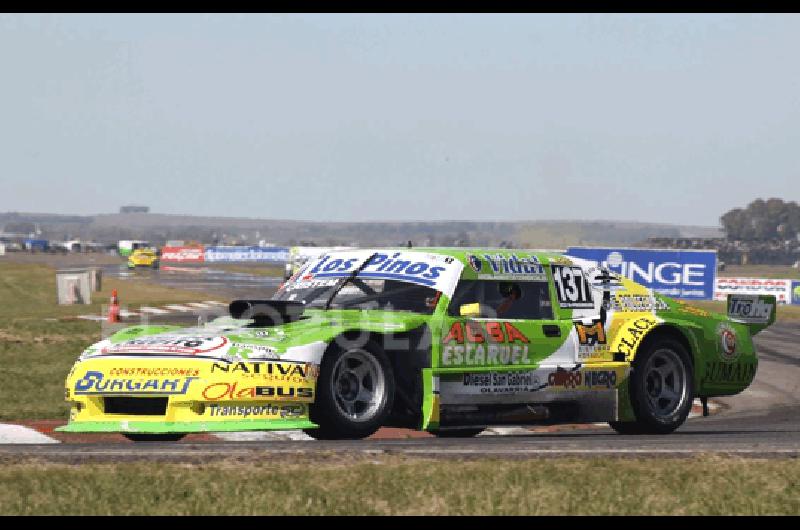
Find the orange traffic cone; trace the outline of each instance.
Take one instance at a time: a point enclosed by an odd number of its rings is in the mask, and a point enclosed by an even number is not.
[[[108,322],[113,323],[120,322],[120,309],[116,288],[112,292],[108,314]]]

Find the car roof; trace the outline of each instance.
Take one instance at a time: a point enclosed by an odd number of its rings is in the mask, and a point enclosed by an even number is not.
[[[484,247],[414,247],[410,248],[402,247],[382,247],[384,248],[362,249],[389,252],[423,252],[450,256],[456,259],[466,266],[469,265],[469,261],[471,256],[483,257],[487,255],[491,257],[499,256],[506,257],[516,256],[521,258],[535,256],[542,265],[547,265],[556,260],[563,260],[565,253],[555,250],[521,249],[498,248]]]

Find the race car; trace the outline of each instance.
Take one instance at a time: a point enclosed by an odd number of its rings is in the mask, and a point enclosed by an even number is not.
[[[159,257],[156,251],[151,248],[141,248],[133,251],[128,258],[127,265],[129,269],[133,269],[137,267],[148,267],[156,269],[159,267]]]
[[[669,299],[591,262],[558,254],[504,249],[399,249],[333,251],[306,263],[270,300],[236,300],[229,305],[230,314],[195,328],[139,325],[125,329],[84,350],[66,379],[66,398],[71,406],[69,423],[58,430],[66,432],[119,432],[135,440],[176,439],[190,432],[301,429],[316,439],[355,439],[367,437],[384,425],[428,430],[439,436],[473,436],[488,426],[574,422],[607,422],[620,433],[670,433],[685,422],[694,398],[738,394],[752,382],[759,364],[751,337],[774,322],[777,303],[772,296],[729,295],[725,316]]]

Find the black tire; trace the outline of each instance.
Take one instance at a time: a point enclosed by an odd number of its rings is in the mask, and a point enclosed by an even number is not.
[[[163,434],[141,433],[121,433],[127,438],[135,442],[177,442],[186,436],[186,433],[169,433]]]
[[[435,431],[431,432],[438,437],[443,438],[468,438],[476,436],[485,430],[484,428],[460,428],[456,429],[450,429]]]
[[[632,422],[609,422],[610,426],[620,434],[667,434],[672,432],[683,424],[691,410],[694,393],[692,364],[688,352],[679,342],[669,339],[663,339],[654,342],[638,353],[634,361],[629,383],[629,390],[632,407],[636,420]],[[676,398],[664,397],[665,390],[672,391]],[[656,368],[660,368],[668,371],[668,375],[664,378]]]
[[[309,407],[309,418],[320,427],[303,431],[311,437],[321,440],[348,439],[359,439],[368,437],[380,428],[390,413],[394,402],[395,384],[391,363],[382,348],[372,341],[368,341],[363,347],[342,348],[334,345],[323,357],[318,380],[315,401]],[[361,401],[356,398],[362,395],[362,390],[380,394],[378,399],[368,402]],[[353,415],[361,418],[349,416],[345,409],[349,404],[344,398],[351,397],[355,392],[356,396],[352,403]],[[355,374],[359,367],[358,361],[368,365],[369,374],[362,376]]]

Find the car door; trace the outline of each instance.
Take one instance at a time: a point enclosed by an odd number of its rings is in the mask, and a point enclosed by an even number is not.
[[[531,281],[515,279],[462,279],[457,286],[444,318],[440,338],[439,354],[434,367],[440,375],[442,403],[507,403],[515,399],[524,400],[526,392],[538,390],[548,383],[537,366],[555,357],[563,357],[565,363],[570,363],[574,357],[573,341],[567,341],[572,325],[570,321],[556,318],[553,309],[552,291],[548,281]]]

